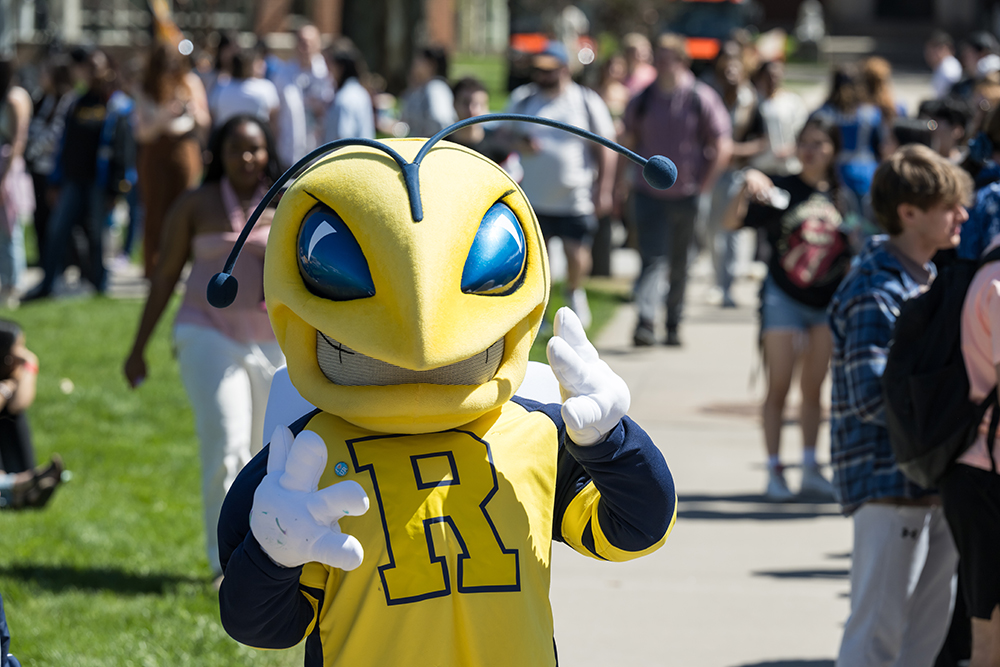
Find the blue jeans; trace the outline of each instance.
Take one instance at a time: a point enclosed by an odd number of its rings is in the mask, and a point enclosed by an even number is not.
[[[144,211],[142,206],[137,183],[131,189],[126,196],[126,201],[128,205],[129,215],[129,221],[122,246],[121,254],[127,256],[131,255],[133,246],[135,239],[142,233]]]
[[[7,289],[14,289],[18,288],[26,267],[26,263],[22,220],[15,221],[13,232],[9,234],[4,226],[0,226],[0,287]]]
[[[723,173],[717,182],[712,194],[708,226],[709,249],[712,253],[712,258],[716,276],[716,284],[721,290],[724,296],[730,296],[731,288],[734,278],[736,266],[738,231],[727,231],[722,228],[722,220],[731,198],[736,171],[731,170]]]
[[[100,292],[106,292],[107,276],[103,261],[103,234],[107,210],[105,189],[93,182],[64,182],[61,187],[58,200],[49,221],[46,246],[42,258],[44,277],[40,287],[44,291],[50,291],[57,276],[62,274],[66,252],[72,240],[73,227],[79,226],[84,230],[88,244],[88,253],[81,258],[86,266],[82,267],[84,276]]]
[[[666,322],[668,330],[677,328],[682,318],[688,270],[688,258],[698,212],[698,200],[697,196],[668,200],[655,198],[636,192],[633,196],[634,216],[642,268],[635,289],[635,299],[638,307],[640,326],[652,327],[660,300],[660,278],[665,268],[669,265],[669,287],[666,296]]]
[[[14,656],[8,653],[10,642],[10,633],[7,624],[4,612],[2,596],[0,596],[0,667],[20,667],[20,664]]]

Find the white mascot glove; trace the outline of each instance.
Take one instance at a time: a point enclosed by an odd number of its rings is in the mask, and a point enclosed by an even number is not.
[[[583,327],[578,317],[571,309],[563,307],[556,313],[554,321],[554,336],[548,341],[547,354],[549,364],[560,385],[563,402],[561,413],[571,440],[578,445],[587,446],[601,442],[626,414],[630,405],[630,394],[626,383],[600,359],[596,350],[587,338]]]
[[[323,441],[316,433],[306,430],[293,439],[291,431],[286,426],[278,426],[271,440],[266,474],[255,492],[250,521],[251,532],[267,555],[276,563],[288,568],[297,567],[309,562],[317,562],[344,570],[356,569],[363,561],[363,549],[357,538],[342,533],[337,522],[341,517],[362,515],[369,509],[369,500],[362,487],[354,481],[346,481],[318,490],[318,483],[327,463],[327,450]]]

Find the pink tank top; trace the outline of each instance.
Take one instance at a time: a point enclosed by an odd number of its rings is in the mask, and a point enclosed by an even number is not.
[[[232,227],[232,231],[197,234],[193,240],[193,260],[184,298],[175,320],[175,324],[191,324],[213,328],[234,341],[243,343],[254,342],[273,342],[275,337],[268,318],[264,301],[263,284],[264,255],[270,226],[258,222],[250,234],[232,273],[240,287],[234,302],[226,308],[216,309],[207,302],[207,286],[214,275],[221,270],[248,218],[228,180],[224,177],[220,184],[223,203]],[[254,195],[248,210],[252,211],[267,192],[262,185]]]

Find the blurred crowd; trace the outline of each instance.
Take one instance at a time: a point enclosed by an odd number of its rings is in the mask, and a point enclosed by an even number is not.
[[[585,280],[592,274],[609,274],[612,245],[625,243],[642,259],[632,294],[638,314],[633,337],[635,347],[680,346],[689,268],[700,252],[709,253],[715,273],[717,302],[723,309],[739,307],[732,289],[745,251],[768,266],[760,293],[760,345],[768,390],[761,408],[767,472],[765,497],[781,502],[803,495],[844,503],[815,458],[821,420],[821,394],[832,361],[842,369],[843,341],[834,340],[828,310],[852,267],[869,254],[881,232],[906,239],[908,221],[886,228],[885,198],[872,200],[879,165],[897,165],[899,182],[918,191],[920,171],[968,174],[976,189],[965,221],[965,208],[932,191],[924,214],[943,202],[961,219],[961,242],[932,259],[938,268],[957,258],[977,259],[1000,232],[1000,45],[990,32],[965,36],[956,46],[949,34],[934,33],[924,46],[926,62],[932,73],[929,97],[909,109],[894,95],[891,63],[879,57],[833,66],[826,101],[818,109],[785,86],[785,62],[764,56],[743,31],[722,42],[717,57],[707,66],[695,66],[680,35],[624,34],[614,50],[587,67],[558,39],[530,56],[530,76],[493,109],[566,122],[645,155],[667,155],[679,168],[677,182],[667,191],[653,188],[614,150],[546,126],[510,122],[470,125],[448,139],[483,153],[519,182],[535,211],[546,240],[560,239],[566,267],[563,298],[587,327],[591,321]],[[235,35],[219,34],[207,52],[186,41],[157,43],[145,54],[119,64],[107,51],[83,47],[50,52],[21,79],[13,62],[0,62],[0,307],[56,296],[69,265],[100,294],[108,291],[110,271],[137,263],[150,281],[150,294],[123,374],[136,389],[147,378],[144,350],[189,260],[201,285],[215,272],[265,193],[282,172],[315,148],[340,138],[429,137],[457,121],[488,113],[492,108],[487,85],[473,77],[449,78],[449,58],[445,49],[429,46],[412,54],[408,87],[398,100],[385,93],[385,81],[369,70],[359,50],[344,36],[326,44],[311,24],[297,29],[294,50],[284,61],[261,43],[244,47]],[[214,535],[221,500],[241,467],[262,447],[262,422],[271,375],[284,363],[258,296],[261,294],[268,219],[259,224],[247,246],[254,259],[243,262],[241,284],[261,284],[222,315],[207,304],[203,290],[189,291],[177,316],[174,336],[186,390],[192,399],[202,450],[207,556],[216,576],[222,574]],[[796,376],[801,387],[802,488],[791,492],[784,476],[780,442],[787,397]],[[43,503],[59,476],[60,461],[39,469],[30,461],[0,471],[19,504]],[[25,225],[34,225],[42,281],[29,287],[25,283]],[[914,267],[903,250],[898,261],[927,283],[936,269],[921,259]],[[121,226],[107,249],[111,223]],[[1000,637],[1000,609],[992,635]]]

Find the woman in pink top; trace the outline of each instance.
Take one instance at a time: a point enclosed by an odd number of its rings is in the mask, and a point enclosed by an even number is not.
[[[972,653],[970,667],[994,666],[1000,664],[1000,476],[996,473],[1000,462],[1000,448],[995,441],[987,444],[990,411],[975,442],[959,459],[940,484],[943,508],[960,555],[959,580],[972,623]],[[966,294],[961,321],[962,350],[970,385],[970,400],[980,403],[988,396],[1000,378],[1000,262],[990,262],[978,271]],[[991,242],[984,255],[1000,245],[1000,235]]]
[[[205,530],[209,562],[216,580],[221,575],[216,529],[224,495],[242,467],[262,448],[264,414],[272,375],[285,361],[270,326],[263,299],[263,262],[272,211],[265,211],[249,237],[234,274],[241,287],[236,301],[226,309],[215,309],[207,303],[206,290],[210,277],[220,270],[251,213],[280,174],[272,137],[262,121],[250,116],[236,116],[225,124],[211,142],[211,158],[202,187],[182,194],[165,218],[159,258],[131,353],[125,363],[124,372],[131,387],[136,389],[148,375],[144,351],[189,258],[193,260],[185,294],[175,322],[174,341],[182,379],[194,410],[201,451]]]

